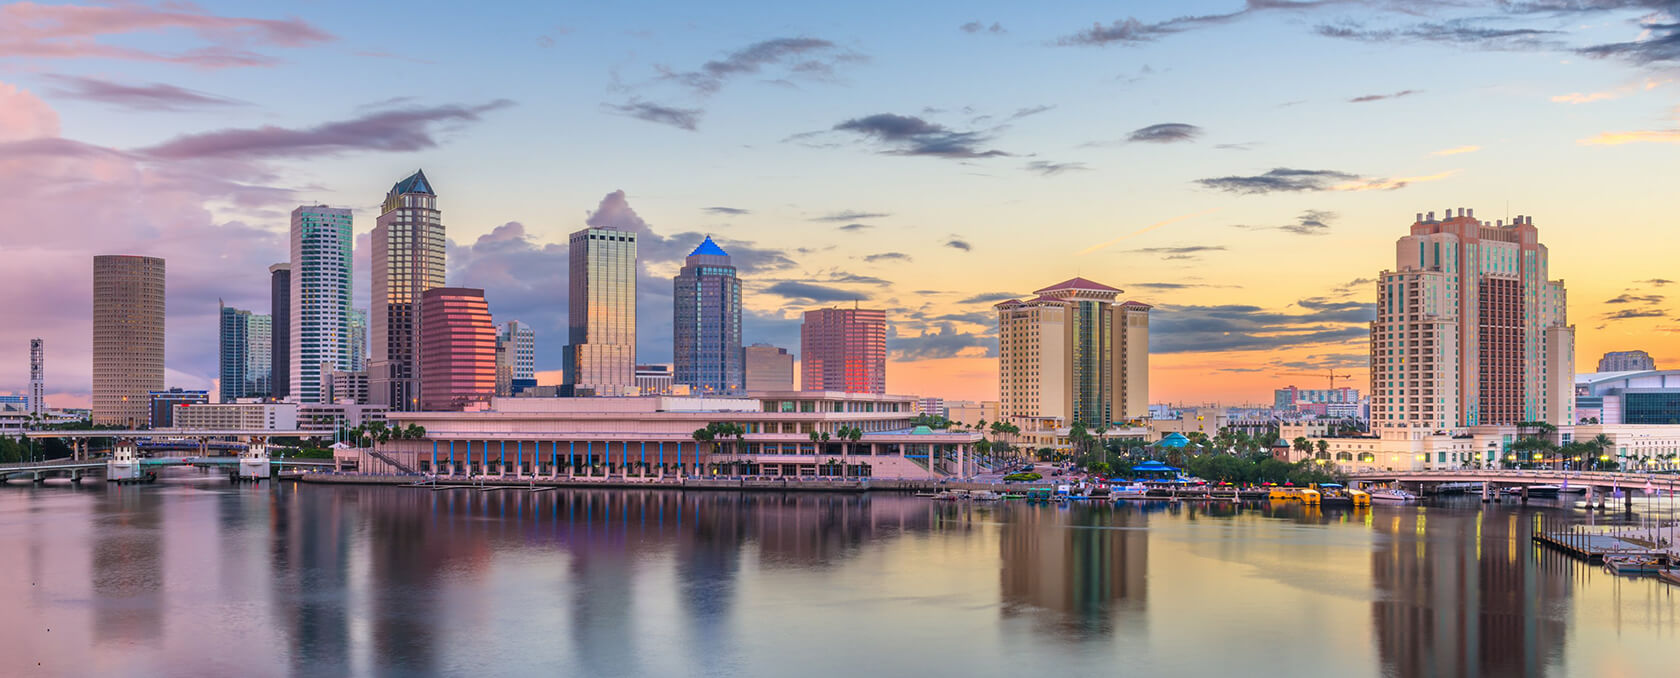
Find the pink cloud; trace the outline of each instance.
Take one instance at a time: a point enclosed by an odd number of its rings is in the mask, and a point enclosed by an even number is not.
[[[45,5],[30,2],[18,2],[0,7],[0,57],[50,59],[95,58],[168,62],[212,68],[271,65],[277,59],[250,50],[254,47],[296,48],[332,41],[336,37],[299,19],[263,19],[216,16],[185,4],[156,7],[126,3],[109,6]],[[178,52],[159,52],[101,42],[106,37],[142,33],[168,34],[188,32],[207,44]]]

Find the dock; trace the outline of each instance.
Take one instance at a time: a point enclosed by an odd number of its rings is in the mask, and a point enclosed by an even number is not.
[[[1534,541],[1592,563],[1603,563],[1605,556],[1633,556],[1657,558],[1662,563],[1669,564],[1673,562],[1667,551],[1615,535],[1585,532],[1550,532],[1534,534]]]

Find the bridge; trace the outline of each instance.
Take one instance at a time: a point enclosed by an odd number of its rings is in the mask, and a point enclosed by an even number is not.
[[[196,431],[136,431],[80,430],[76,431],[30,431],[25,434],[32,438],[69,438],[74,442],[72,458],[28,463],[0,465],[0,484],[15,476],[27,476],[38,484],[51,475],[65,475],[78,484],[84,475],[101,471],[108,482],[143,482],[155,479],[157,467],[190,465],[202,468],[227,468],[233,481],[256,481],[270,477],[285,467],[332,467],[330,461],[271,459],[267,441],[270,436],[307,437],[322,437],[325,433],[318,431],[218,430]],[[190,457],[146,457],[141,454],[142,447],[157,447],[141,441],[157,442],[158,438],[196,441],[201,454]],[[238,438],[242,446],[237,457],[214,457],[208,455],[211,438]],[[90,459],[86,449],[86,441],[93,438],[117,438],[112,456],[104,459]]]
[[[1527,487],[1535,485],[1553,485],[1585,488],[1589,505],[1598,493],[1614,494],[1617,490],[1637,490],[1675,493],[1680,490],[1680,476],[1656,474],[1614,472],[1534,469],[1530,470],[1437,470],[1421,469],[1398,471],[1366,471],[1349,474],[1350,483],[1359,484],[1399,483],[1426,486],[1450,483],[1481,483],[1484,501],[1488,498],[1490,492],[1503,487]],[[1631,500],[1631,491],[1623,494]]]
[[[88,457],[87,443],[92,438],[114,438],[141,441],[137,443],[142,448],[187,449],[197,448],[202,456],[207,456],[210,449],[233,449],[227,444],[216,441],[226,438],[237,438],[242,444],[252,438],[290,437],[301,438],[324,438],[332,435],[331,431],[240,429],[212,430],[161,429],[155,430],[45,430],[25,431],[25,437],[35,439],[69,439],[72,452],[72,459],[80,460]]]

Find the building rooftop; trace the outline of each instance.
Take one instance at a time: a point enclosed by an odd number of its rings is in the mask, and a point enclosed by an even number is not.
[[[1120,293],[1122,290],[1088,280],[1081,277],[1076,277],[1060,283],[1036,291],[1033,293],[1041,295],[1047,292],[1066,290],[1084,290]]]
[[[724,250],[713,241],[708,234],[699,246],[697,246],[688,256],[730,256]]]
[[[429,183],[422,170],[417,170],[414,174],[396,183],[391,192],[395,194],[418,193],[422,194],[435,195]]]

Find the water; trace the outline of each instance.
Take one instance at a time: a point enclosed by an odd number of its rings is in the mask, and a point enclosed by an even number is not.
[[[1531,544],[1531,530],[1585,514],[1555,507],[1458,504],[1349,511],[1197,504],[1062,508],[1019,504],[953,505],[909,497],[607,491],[491,492],[301,485],[253,488],[187,472],[150,486],[0,487],[0,675],[210,675],[969,676],[1059,674],[1369,676],[1673,676],[1680,661],[1680,590],[1651,579],[1618,578]]]

